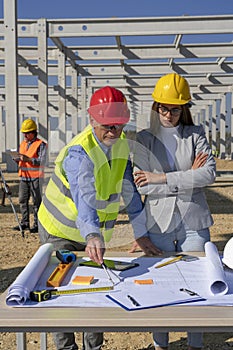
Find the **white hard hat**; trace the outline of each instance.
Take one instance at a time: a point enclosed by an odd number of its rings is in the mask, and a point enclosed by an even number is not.
[[[224,248],[223,254],[223,258],[222,260],[225,265],[231,269],[233,269],[233,236],[226,244]]]

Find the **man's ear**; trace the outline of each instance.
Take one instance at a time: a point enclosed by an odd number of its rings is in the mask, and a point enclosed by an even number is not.
[[[97,126],[96,125],[96,123],[94,119],[90,116],[89,121],[90,119],[90,125],[93,127]]]

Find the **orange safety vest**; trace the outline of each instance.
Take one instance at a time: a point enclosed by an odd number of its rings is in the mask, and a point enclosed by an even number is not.
[[[44,165],[34,165],[31,163],[27,162],[19,161],[19,169],[18,173],[20,177],[29,178],[43,178],[44,176]],[[20,153],[27,156],[31,158],[38,158],[38,152],[37,154],[38,149],[43,141],[37,138],[36,139],[33,143],[32,143],[28,149],[27,148],[27,143],[25,140],[21,143],[19,153]]]

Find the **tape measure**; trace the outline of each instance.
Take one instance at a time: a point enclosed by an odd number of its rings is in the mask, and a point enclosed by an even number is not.
[[[112,290],[115,288],[112,286],[104,286],[106,287],[101,287],[85,288],[81,289],[63,290],[59,290],[55,289],[51,290],[46,290],[34,291],[30,292],[30,299],[33,301],[40,302],[48,300],[54,295],[67,295],[72,294],[89,293],[107,291]]]

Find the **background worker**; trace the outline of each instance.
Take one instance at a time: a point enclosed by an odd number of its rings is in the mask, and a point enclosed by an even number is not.
[[[19,200],[21,215],[22,215],[21,222],[22,230],[28,230],[32,233],[38,233],[38,225],[37,214],[42,198],[42,190],[44,175],[44,167],[46,162],[47,144],[37,137],[37,124],[31,119],[25,119],[22,124],[20,130],[24,135],[24,139],[20,145],[19,154],[18,158],[13,159],[18,163],[19,168],[18,173],[20,179],[19,186]],[[30,229],[30,217],[29,204],[30,196],[32,196],[34,221],[32,228]],[[19,225],[13,228],[19,231]]]
[[[154,100],[151,113],[151,124],[149,129],[140,131],[137,135],[134,161],[135,165],[135,182],[141,195],[145,195],[145,207],[147,215],[147,226],[149,238],[156,247],[164,251],[203,251],[205,243],[210,240],[209,228],[213,222],[203,189],[206,186],[213,183],[216,175],[215,162],[204,132],[203,127],[194,125],[190,111],[190,103],[191,99],[188,82],[178,74],[172,73],[159,78],[152,95]],[[156,350],[161,349],[168,349],[168,333],[155,332],[153,336]],[[202,345],[202,333],[188,333],[188,350],[201,349]],[[138,245],[133,245],[131,252],[136,249]],[[139,238],[136,243],[141,243]]]
[[[124,125],[129,121],[130,115],[125,97],[122,92],[114,88],[107,86],[98,90],[92,95],[88,111],[90,115],[90,125],[78,135],[74,137],[72,141],[62,149],[56,160],[55,170],[47,186],[39,211],[39,231],[41,243],[49,242],[54,244],[54,249],[85,250],[90,258],[99,264],[103,263],[103,257],[105,250],[105,242],[110,240],[120,207],[120,196],[122,195],[134,230],[135,238],[144,235],[141,245],[146,252],[148,248],[155,254],[160,253],[147,238],[146,221],[142,203],[133,180],[131,163],[129,159],[129,147],[123,131]],[[74,333],[55,333],[54,337],[57,349],[77,349]],[[103,333],[84,333],[83,344],[85,350],[97,350],[101,348],[103,341]]]

